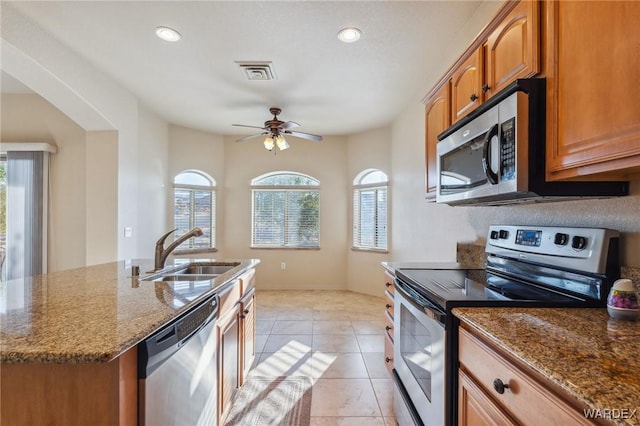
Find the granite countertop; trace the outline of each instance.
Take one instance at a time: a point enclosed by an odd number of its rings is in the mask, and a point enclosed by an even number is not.
[[[182,282],[161,282],[140,280],[131,277],[131,266],[123,261],[63,271],[0,283],[0,361],[7,363],[26,363],[33,362],[56,363],[90,363],[111,361],[165,324],[186,311],[247,270],[254,267],[260,262],[256,259],[232,260],[193,259],[193,262],[214,262],[238,265],[210,281]],[[153,267],[153,260],[133,260],[132,265],[139,265],[141,278]],[[167,263],[167,267],[188,263],[191,259],[176,259]]]
[[[640,322],[611,319],[605,309],[515,308],[455,308],[452,312],[464,322],[472,326],[498,346],[509,352],[517,359],[543,375],[591,409],[627,410],[617,412],[619,418],[612,419],[615,423],[625,425],[640,425]]]

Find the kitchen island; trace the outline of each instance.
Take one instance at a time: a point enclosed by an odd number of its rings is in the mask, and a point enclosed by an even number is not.
[[[464,340],[485,349],[497,358],[506,358],[516,371],[525,371],[524,380],[532,378],[533,385],[561,396],[566,404],[574,408],[575,424],[607,424],[640,425],[640,322],[634,322],[610,319],[605,309],[527,308],[456,308],[452,311],[461,320],[461,333],[460,354],[466,351]],[[518,395],[526,397],[527,385],[508,372],[503,361],[495,364],[498,368],[493,372],[487,362],[482,364],[482,371],[474,370],[474,358],[468,357],[469,365],[465,366],[461,358],[461,374],[471,377],[471,387],[480,387],[482,394],[478,399],[497,403],[499,413],[517,419],[523,412],[512,407],[535,407],[532,398],[518,406]],[[511,390],[506,386],[501,394],[495,384],[482,382],[483,375],[499,378],[508,385],[512,379]],[[519,419],[526,424],[536,424],[536,417],[543,418],[542,414],[550,409],[548,404],[540,406],[537,415]],[[462,400],[459,405],[464,409],[466,403]],[[489,412],[485,405],[481,411]]]
[[[123,424],[137,424],[137,356],[136,345],[164,325],[188,311],[202,301],[232,284],[258,264],[258,259],[214,261],[231,268],[209,281],[185,282],[144,280],[145,271],[153,270],[153,260],[123,261],[64,271],[0,283],[0,324],[1,424],[41,424],[49,415],[52,424],[90,424]],[[190,263],[190,259],[175,259],[167,268]],[[131,265],[140,266],[141,277],[132,277]]]

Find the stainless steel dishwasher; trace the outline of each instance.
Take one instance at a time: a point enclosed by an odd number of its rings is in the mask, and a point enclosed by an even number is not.
[[[149,337],[138,345],[139,413],[139,426],[216,425],[217,398],[216,389],[216,342],[215,323],[218,311],[218,295],[210,298]]]

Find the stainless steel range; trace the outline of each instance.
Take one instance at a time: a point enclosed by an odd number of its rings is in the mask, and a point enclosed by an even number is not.
[[[399,426],[424,425],[457,425],[457,322],[450,310],[456,306],[469,306],[604,307],[611,284],[619,277],[618,232],[606,229],[526,226],[491,226],[488,233],[486,247],[487,260],[485,269],[466,269],[456,264],[441,264],[419,269],[397,269],[395,285],[394,347],[395,411]]]

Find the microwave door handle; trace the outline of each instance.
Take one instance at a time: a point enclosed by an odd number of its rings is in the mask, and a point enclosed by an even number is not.
[[[486,176],[489,182],[494,185],[498,183],[498,175],[491,169],[490,158],[490,154],[491,141],[494,136],[498,137],[498,124],[495,124],[488,132],[484,139],[483,148],[482,165]]]

